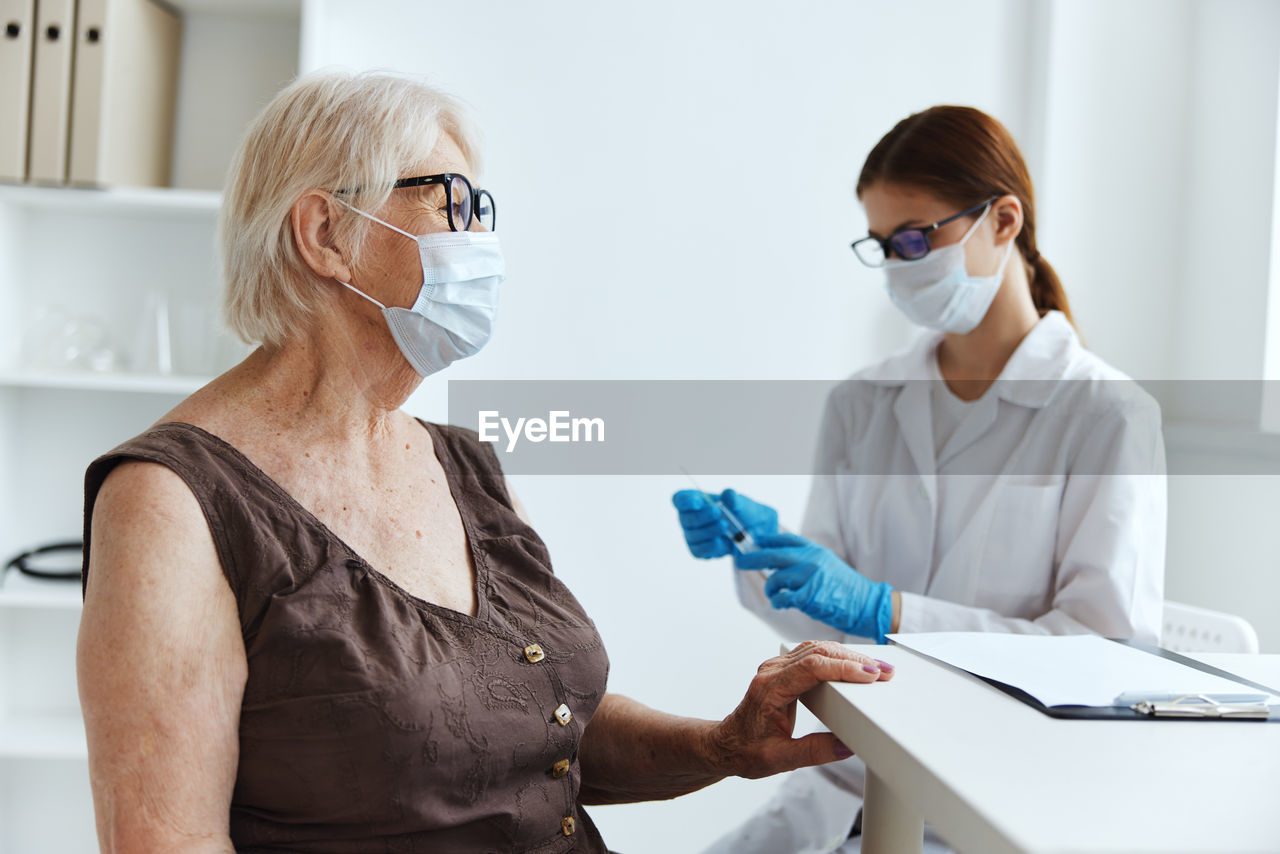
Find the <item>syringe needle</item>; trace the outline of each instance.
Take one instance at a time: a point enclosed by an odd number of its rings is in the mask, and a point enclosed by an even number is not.
[[[696,490],[708,498],[718,508],[723,516],[734,530],[730,533],[732,540],[739,552],[744,553],[755,551],[758,547],[748,529],[742,523],[716,495],[704,491],[689,472],[682,466],[678,466]]]

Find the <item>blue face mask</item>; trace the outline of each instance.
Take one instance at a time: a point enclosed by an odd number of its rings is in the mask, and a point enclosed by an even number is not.
[[[885,262],[886,287],[893,303],[913,322],[932,329],[964,335],[973,330],[986,314],[1002,282],[1003,272],[1012,253],[1014,242],[1012,238],[996,272],[989,276],[970,276],[966,270],[966,257],[963,246],[991,210],[989,206],[959,242],[932,251],[922,259],[908,261],[892,260]]]
[[[505,264],[497,236],[489,232],[442,232],[416,236],[358,209],[352,208],[355,212],[417,241],[423,273],[423,284],[411,308],[388,307],[346,282],[338,282],[379,307],[400,351],[419,375],[425,377],[441,370],[453,362],[476,353],[489,341],[496,321],[499,287],[505,276]]]

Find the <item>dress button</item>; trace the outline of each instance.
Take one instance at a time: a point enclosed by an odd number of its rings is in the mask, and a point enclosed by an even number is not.
[[[575,818],[571,817],[564,817],[561,823],[563,834],[566,836],[572,836],[576,828]]]
[[[573,716],[571,710],[563,703],[555,709],[554,714],[557,721],[563,726],[567,725],[572,720]]]
[[[536,642],[525,647],[523,651],[526,659],[531,663],[537,663],[545,658],[545,654],[543,648]]]
[[[563,777],[569,771],[570,765],[570,761],[567,759],[562,759],[555,762],[551,769],[551,776],[556,779]]]

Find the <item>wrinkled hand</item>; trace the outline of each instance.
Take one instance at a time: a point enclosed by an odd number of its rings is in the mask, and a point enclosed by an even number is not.
[[[680,490],[673,495],[672,501],[679,514],[679,519],[689,550],[695,557],[707,559],[734,554],[731,526],[719,508],[713,502],[715,497],[695,490]],[[727,488],[719,497],[719,501],[737,518],[754,538],[778,533],[778,513],[773,509]]]
[[[892,666],[851,650],[835,642],[806,641],[787,654],[767,660],[759,668],[742,701],[734,711],[711,731],[709,753],[719,773],[755,778],[846,758],[853,752],[830,732],[809,734],[797,739],[792,737],[795,723],[797,698],[822,682],[837,681],[863,683],[889,680],[893,674]]]
[[[735,566],[748,570],[776,569],[765,583],[764,591],[775,608],[796,608],[811,617],[847,633],[884,643],[892,624],[892,587],[886,582],[872,582],[828,549],[795,534],[776,534],[757,537],[758,550],[735,556]]]

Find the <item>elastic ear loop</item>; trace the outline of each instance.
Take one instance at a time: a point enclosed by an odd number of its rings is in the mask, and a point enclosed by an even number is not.
[[[959,242],[959,245],[963,245],[980,225],[988,214],[994,201],[986,207],[978,219],[965,234]]]
[[[410,238],[417,241],[416,236],[354,206],[342,199],[334,196],[335,200],[347,207],[354,212],[385,226]]]
[[[403,235],[417,242],[418,238],[414,235],[352,205],[340,197],[334,196],[334,200],[345,206],[352,211]],[[349,283],[335,279],[334,280],[376,305],[381,309],[385,310],[386,306],[372,297],[356,288]]]
[[[418,238],[410,233],[356,207],[334,195],[334,199],[356,213],[374,221],[417,242]],[[377,306],[385,313],[388,309],[384,304],[350,284],[334,278],[334,281]],[[350,336],[344,328],[344,335],[348,340],[348,344],[351,345]],[[365,376],[368,377],[368,371],[365,369]]]
[[[962,238],[958,245],[963,245],[980,225],[990,211],[994,202],[990,205],[988,205],[979,218],[971,227]],[[1001,276],[1011,256],[1013,247],[1015,241],[1012,237],[1008,242],[1006,253],[997,270],[992,276]]]
[[[383,310],[386,311],[386,306],[372,297],[356,288],[352,284],[335,279],[333,280],[342,285],[358,295],[371,302]]]

